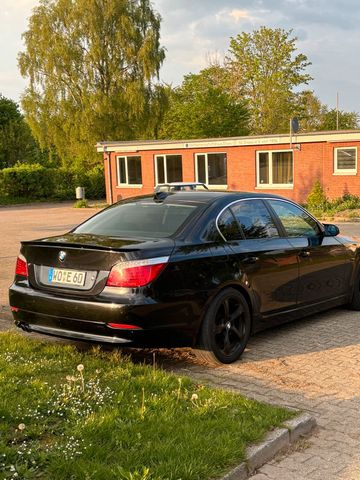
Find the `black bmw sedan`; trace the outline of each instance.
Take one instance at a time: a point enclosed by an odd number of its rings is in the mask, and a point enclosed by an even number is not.
[[[130,346],[194,346],[198,354],[207,360],[231,363],[240,357],[251,334],[266,327],[344,304],[360,309],[359,268],[359,245],[353,240],[341,237],[336,226],[322,224],[294,202],[279,197],[266,194],[219,192],[190,192],[162,193],[151,197],[139,197],[120,202],[100,212],[67,234],[33,241],[22,242],[20,255],[17,260],[15,280],[10,289],[10,303],[16,325],[24,330],[68,338]]]

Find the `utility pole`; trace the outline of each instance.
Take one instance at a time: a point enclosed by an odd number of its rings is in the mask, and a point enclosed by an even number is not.
[[[337,92],[336,97],[336,130],[339,130],[339,92]]]

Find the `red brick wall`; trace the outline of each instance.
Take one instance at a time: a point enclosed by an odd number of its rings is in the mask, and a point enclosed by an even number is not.
[[[358,146],[358,152],[360,156],[360,142],[336,143],[319,142],[301,144],[300,150],[294,149],[294,184],[292,189],[256,189],[256,151],[285,150],[290,149],[288,144],[208,148],[140,151],[136,153],[111,152],[112,181],[113,201],[123,198],[153,193],[155,183],[154,159],[157,154],[174,154],[178,153],[182,155],[183,181],[195,181],[195,153],[217,152],[227,154],[227,166],[228,190],[254,191],[278,194],[303,203],[316,180],[320,180],[328,197],[335,198],[349,192],[360,196],[360,172],[356,175],[333,175],[334,147]],[[142,188],[131,188],[117,187],[116,160],[117,155],[140,155],[142,168]],[[107,154],[104,154],[107,197],[109,203],[109,182]]]

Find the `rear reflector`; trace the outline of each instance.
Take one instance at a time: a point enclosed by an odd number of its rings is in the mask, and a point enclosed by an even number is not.
[[[26,260],[24,256],[20,254],[17,259],[16,266],[15,274],[18,275],[25,277],[28,277],[28,273],[27,264]]]
[[[10,307],[12,312],[18,312],[20,309],[16,307],[12,306]]]
[[[117,329],[137,330],[141,329],[141,327],[133,325],[126,324],[108,323],[107,326],[112,328]]]
[[[117,264],[111,269],[106,286],[113,287],[139,287],[144,286],[154,281],[167,264],[169,257],[158,257],[160,258],[149,259],[137,261],[121,262]]]

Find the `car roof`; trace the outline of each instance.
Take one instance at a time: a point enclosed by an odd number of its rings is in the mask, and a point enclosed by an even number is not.
[[[206,191],[188,192],[181,191],[177,192],[170,192],[163,200],[164,203],[177,202],[181,203],[182,202],[207,203],[211,203],[221,199],[230,201],[236,201],[237,199],[256,198],[276,198],[280,199],[284,197],[282,197],[277,195],[265,193],[244,192],[222,191]]]

